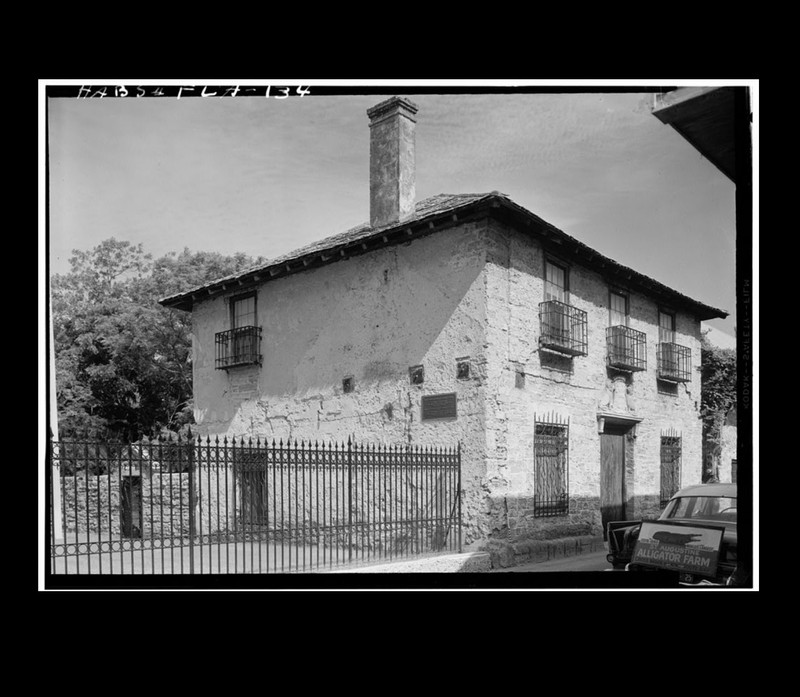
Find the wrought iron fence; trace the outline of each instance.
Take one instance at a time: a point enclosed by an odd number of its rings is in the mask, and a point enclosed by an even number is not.
[[[461,447],[403,447],[357,444],[261,441],[209,438],[167,440],[160,438],[123,446],[86,440],[51,442],[50,571],[57,574],[206,574],[322,571],[349,563],[377,562],[461,550]]]
[[[553,414],[542,417],[534,414],[534,516],[540,517],[564,515],[568,513],[569,503],[568,495],[569,489],[569,421]]]
[[[551,300],[540,303],[539,307],[540,325],[540,343],[543,347],[573,356],[588,354],[588,340],[587,335],[588,329],[587,312],[559,301]]]

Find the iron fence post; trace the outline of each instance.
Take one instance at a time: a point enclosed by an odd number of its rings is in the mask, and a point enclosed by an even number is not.
[[[53,465],[52,448],[53,450],[53,436],[51,428],[48,426],[46,450],[46,479],[48,491],[48,505],[46,509],[46,515],[49,543],[47,548],[47,552],[49,557],[49,567],[52,574],[55,570],[55,533],[54,514],[53,475],[52,471]]]
[[[353,542],[352,515],[352,441],[351,437],[348,437],[348,512],[348,549],[349,553],[348,558],[352,562]]]
[[[458,549],[460,554],[462,551],[462,501],[461,478],[461,444],[459,440],[457,458],[458,474],[458,485],[457,483],[458,491]]]
[[[194,482],[193,471],[194,467],[193,448],[193,442],[190,428],[187,435],[188,498],[189,520],[189,573],[194,575],[194,552],[195,522],[194,517],[195,513],[194,508]]]

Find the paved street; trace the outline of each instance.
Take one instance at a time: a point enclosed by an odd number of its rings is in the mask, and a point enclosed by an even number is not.
[[[494,570],[490,573],[531,572],[557,572],[580,571],[600,571],[611,569],[611,565],[606,559],[606,550],[561,558],[543,562],[533,562],[505,569]]]
[[[194,545],[193,562],[196,574],[219,574],[288,572],[317,572],[338,568],[346,563],[347,557],[345,551],[324,549],[314,546],[282,545],[248,542]],[[190,573],[190,550],[188,544],[183,546],[137,549],[133,550],[85,554],[54,558],[51,562],[52,573],[63,575],[85,574],[98,575],[112,574],[147,575],[175,574]]]

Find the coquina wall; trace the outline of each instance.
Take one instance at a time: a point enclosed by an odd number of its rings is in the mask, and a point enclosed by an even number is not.
[[[719,478],[721,482],[733,482],[737,481],[734,463],[737,459],[738,453],[737,449],[738,445],[736,421],[734,417],[732,424],[728,422],[723,426],[722,433],[722,449],[719,470]]]
[[[114,472],[110,474],[88,475],[84,473],[60,477],[63,529],[67,542],[74,538],[80,541],[121,537],[130,538],[179,538],[189,534],[189,476],[184,473],[161,474],[157,473],[140,475],[140,471],[131,469],[132,474]],[[139,510],[132,515],[131,526],[126,529],[123,519],[122,487],[131,485],[131,479],[136,481],[141,494]]]
[[[229,304],[236,291],[195,304],[193,352],[196,418],[202,433],[273,439],[345,441],[349,435],[361,443],[462,445],[464,542],[468,545],[494,537],[549,537],[600,532],[600,439],[597,415],[610,375],[606,367],[605,331],[608,324],[609,283],[597,271],[570,265],[570,303],[588,313],[589,355],[569,359],[539,349],[539,304],[544,298],[544,250],[539,242],[492,219],[483,219],[409,242],[266,283],[257,288],[257,322],[262,328],[262,364],[214,370],[214,334],[230,329]],[[692,348],[692,381],[679,385],[657,382],[658,303],[631,291],[630,326],[647,334],[647,370],[633,374],[627,401],[630,415],[640,420],[634,437],[626,438],[626,516],[630,518],[659,514],[661,434],[671,429],[682,436],[682,485],[701,481],[701,458],[699,321],[675,308],[677,343]],[[549,518],[532,516],[534,414],[569,417],[569,515]],[[457,418],[421,421],[421,396],[452,392],[457,394]],[[425,383],[412,386],[408,368],[422,365]],[[469,362],[469,378],[457,378],[457,362]],[[352,376],[355,390],[345,394],[342,380]]]
[[[503,537],[543,537],[602,532],[600,512],[600,436],[598,430],[598,411],[607,398],[606,331],[609,321],[609,282],[597,272],[569,263],[570,304],[588,313],[588,355],[569,358],[539,349],[539,303],[544,300],[544,272],[545,250],[540,243],[498,223],[491,224],[486,272],[487,292],[487,372],[486,405],[487,475],[491,483],[492,512],[489,535]],[[692,382],[677,385],[656,380],[659,304],[631,290],[629,327],[647,334],[647,370],[631,374],[627,398],[628,416],[640,419],[635,434],[625,438],[626,518],[659,515],[661,434],[671,428],[682,436],[681,486],[701,482],[700,370],[700,322],[675,308],[664,308],[676,311],[676,343],[692,348]],[[542,417],[551,412],[569,420],[569,515],[539,519],[532,516],[534,413]]]
[[[262,328],[262,365],[242,366],[225,371],[214,368],[214,333],[230,329],[229,304],[233,293],[196,304],[193,310],[193,359],[196,419],[202,434],[248,435],[254,438],[346,441],[349,436],[366,443],[462,446],[462,467],[464,539],[468,544],[483,533],[486,452],[483,391],[486,379],[485,338],[486,314],[484,269],[486,221],[477,221],[406,243],[263,284],[256,293],[257,322]],[[455,392],[457,396],[457,418],[421,421],[421,396]],[[408,368],[420,365],[424,368],[424,384],[411,385]],[[459,360],[469,362],[469,378],[458,379],[456,371]],[[353,377],[354,391],[343,392],[343,378]]]

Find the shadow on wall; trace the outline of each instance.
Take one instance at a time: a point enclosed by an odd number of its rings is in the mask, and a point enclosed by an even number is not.
[[[409,384],[409,367],[424,365],[426,384],[445,378],[447,384],[455,383],[456,357],[475,355],[483,346],[482,284],[476,282],[483,269],[482,247],[468,240],[458,245],[461,262],[443,266],[440,259],[453,256],[452,248],[446,255],[449,235],[443,234],[403,246],[402,251],[390,250],[368,261],[366,270],[360,257],[263,285],[259,298],[264,326],[262,350],[263,365],[234,368],[218,377],[215,370],[210,384],[196,389],[199,410],[216,412],[215,431],[224,432],[231,426],[242,403],[255,399],[279,402],[289,399],[306,400],[346,396],[342,382],[349,377],[348,393],[355,402],[384,383]],[[444,363],[452,373],[444,376],[431,372]],[[383,399],[381,404],[389,420],[396,416]],[[219,402],[224,391],[229,406],[221,410]],[[452,354],[452,366],[446,363]]]
[[[507,495],[492,497],[490,519],[492,528],[488,539],[515,542],[525,540],[546,540],[591,535],[603,536],[603,510],[599,497],[571,497],[561,508],[542,504],[532,495]],[[661,510],[658,495],[644,495],[629,498],[626,504],[626,514],[623,520],[655,519],[659,517]]]

